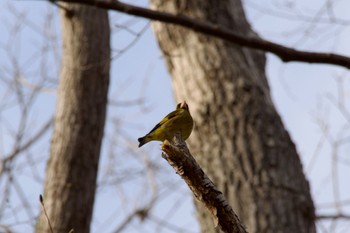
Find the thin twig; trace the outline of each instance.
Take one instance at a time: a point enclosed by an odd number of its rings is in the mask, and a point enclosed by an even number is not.
[[[53,122],[53,118],[50,118],[36,134],[27,141],[21,146],[19,146],[15,147],[15,149],[3,159],[2,158],[0,169],[0,175],[5,171],[7,167],[6,166],[8,162],[12,160],[20,153],[26,150],[42,137],[47,131],[51,126]]]
[[[51,233],[53,233],[53,229],[49,218],[47,214],[43,199],[42,195],[40,193],[39,199],[45,215],[47,219]]]
[[[332,215],[333,214],[325,215],[327,214],[321,215],[317,215],[316,218],[318,220],[337,220],[339,219],[350,220],[350,215],[341,213],[340,214],[336,214]]]

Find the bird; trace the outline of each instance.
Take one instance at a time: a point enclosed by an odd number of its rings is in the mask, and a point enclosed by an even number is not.
[[[138,138],[139,146],[140,147],[147,143],[151,141],[163,141],[167,140],[171,141],[176,133],[180,133],[183,140],[186,140],[190,135],[192,131],[193,127],[193,120],[190,114],[188,104],[187,106],[186,100],[182,102],[177,104],[176,110],[170,113],[161,120],[149,133],[142,137]]]

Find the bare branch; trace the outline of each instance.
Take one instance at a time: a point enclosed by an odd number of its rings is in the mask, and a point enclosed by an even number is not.
[[[8,162],[9,161],[13,160],[18,154],[27,149],[31,146],[43,136],[51,126],[53,122],[53,118],[50,118],[42,127],[38,132],[21,146],[17,147],[8,155],[3,159],[2,158],[0,169],[0,174],[6,170],[6,165]]]
[[[117,54],[112,56],[112,59],[116,59],[118,58],[131,48],[139,41],[141,37],[146,31],[149,27],[149,23],[148,23],[139,31],[141,32],[134,32],[135,34],[134,33],[135,38],[128,43],[124,48],[117,51]],[[128,32],[130,32],[129,30]]]
[[[272,53],[279,57],[283,62],[304,62],[322,64],[331,64],[345,67],[346,68],[350,68],[350,58],[342,55],[331,53],[327,53],[309,52],[298,50],[265,40],[258,38],[250,37],[248,38],[238,34],[230,30],[208,22],[195,19],[182,15],[177,15],[153,10],[128,4],[117,1],[80,0],[61,0],[59,1],[74,3],[78,3],[95,6],[100,8],[119,11],[128,14],[141,17],[166,23],[170,23],[188,28],[197,32],[223,39],[229,41],[238,45],[250,48]]]
[[[214,184],[203,171],[190,153],[186,144],[181,137],[175,136],[171,144],[166,140],[162,145],[162,149],[164,152],[162,155],[174,169],[178,175],[182,177],[194,194],[196,198],[206,206],[211,213],[215,221],[215,225],[219,225],[222,231],[225,232],[246,233],[245,228],[237,216],[234,212],[224,196],[215,186]]]
[[[41,193],[39,197],[40,203],[44,212],[46,218],[48,222],[50,230],[51,233],[53,233],[53,231],[51,223],[46,211],[45,204],[44,206],[44,201],[42,196]]]
[[[350,215],[346,214],[338,213],[340,214],[336,214],[332,215],[333,214],[325,215],[317,215],[316,218],[318,220],[337,220],[341,219],[346,220],[350,220]]]

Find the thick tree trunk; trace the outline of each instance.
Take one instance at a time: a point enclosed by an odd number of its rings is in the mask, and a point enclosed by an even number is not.
[[[195,33],[189,30],[168,24],[154,23],[153,27],[172,77],[177,101],[187,100],[195,123],[195,128],[189,140],[189,147],[204,170],[226,197],[250,233],[279,232],[288,233],[303,232],[315,232],[313,203],[310,195],[309,186],[302,170],[302,166],[294,145],[283,125],[272,103],[265,74],[265,55],[259,52],[239,47],[224,41]],[[245,36],[257,36],[251,29],[245,17],[240,0],[208,1],[190,0],[171,1],[151,0],[151,8],[176,14],[184,14],[194,18],[205,20],[236,31]],[[201,205],[197,204],[198,213],[202,232],[217,232],[209,213]]]
[[[107,11],[82,5],[60,3],[72,11],[72,15],[61,10],[61,18],[63,41],[62,67],[60,77],[56,115],[50,154],[47,170],[44,195],[44,201],[54,233],[67,233],[72,229],[76,232],[89,232],[94,200],[98,165],[101,143],[105,121],[107,96],[109,80],[110,52],[110,32]],[[37,224],[36,232],[51,232],[46,218],[42,213]]]

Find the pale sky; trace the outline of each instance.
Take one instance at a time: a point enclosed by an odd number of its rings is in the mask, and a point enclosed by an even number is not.
[[[101,185],[96,200],[92,232],[111,232],[126,217],[120,212],[127,213],[135,207],[142,207],[151,197],[150,184],[144,184],[144,179],[127,177],[131,168],[143,170],[145,156],[159,167],[157,185],[159,190],[167,190],[176,187],[172,195],[164,195],[152,211],[153,220],[142,223],[137,219],[123,232],[155,232],[160,229],[164,232],[173,232],[166,228],[157,228],[156,219],[166,216],[173,225],[190,228],[190,232],[198,232],[190,193],[181,180],[160,156],[159,143],[153,141],[141,149],[143,156],[129,148],[137,144],[137,138],[148,132],[158,121],[175,107],[170,78],[151,30],[149,28],[134,46],[112,62],[109,98],[115,101],[120,102],[142,98],[144,102],[143,106],[123,107],[109,107],[101,158],[99,180],[107,176],[110,182],[114,182],[110,165],[119,165],[117,177],[131,179],[109,188]],[[322,133],[316,119],[328,122],[331,138],[339,138],[349,134],[349,125],[336,108],[327,98],[327,94],[337,95],[336,76],[344,76],[344,97],[349,102],[349,71],[335,66],[294,63],[283,64],[276,56],[269,54],[266,70],[274,103],[300,154],[304,169],[311,184],[312,193],[316,205],[335,201],[331,177],[332,150],[326,140],[316,158],[312,160]],[[333,1],[333,11],[323,7],[324,1],[264,1],[248,0],[246,6],[247,14],[254,28],[263,38],[310,51],[334,52],[350,55],[350,31],[346,24],[331,24],[326,21],[335,16],[340,22],[350,20],[348,14],[350,7],[350,1]],[[39,35],[45,25],[44,17],[49,10],[56,15],[58,10],[41,1],[11,1],[7,0],[0,3],[0,26],[2,33],[0,40],[0,70],[5,80],[11,80],[10,57],[3,49],[13,46],[10,51],[19,58],[19,65],[23,70],[23,79],[30,79],[31,83],[40,80],[37,76],[46,73],[57,79],[59,65],[59,49],[56,55],[48,55],[46,61],[51,68],[38,74],[35,70],[43,61],[37,58],[38,46],[46,42]],[[24,155],[36,159],[42,159],[33,170],[25,166],[27,159],[21,159],[16,163],[24,167],[15,177],[24,191],[35,216],[39,210],[38,195],[43,192],[41,182],[49,153],[50,129],[39,145],[30,150],[41,155]],[[9,132],[17,129],[21,115],[16,107],[0,106],[0,120],[6,124],[0,124],[0,157],[12,150],[13,141]],[[34,131],[53,114],[55,107],[55,84],[50,83],[49,88],[38,97],[30,114],[30,125]],[[14,215],[13,210],[22,202],[15,189],[12,194],[6,205],[6,216],[0,217],[0,224],[14,224],[18,232],[28,232],[33,222],[26,222],[28,213],[23,212]],[[349,177],[349,158],[345,157],[350,148],[348,144],[339,148],[340,159],[348,162],[338,166],[341,200],[350,200],[350,187],[345,179]],[[111,28],[130,22],[132,30],[138,31],[148,22],[142,19],[133,19],[123,14],[111,14]],[[127,45],[133,37],[125,29],[114,33],[112,39],[113,54]],[[17,19],[9,10],[9,6],[25,14],[30,23],[23,25],[17,34],[12,31]],[[0,85],[0,97],[9,99],[6,103],[10,105],[12,95],[4,90],[4,81]],[[50,26],[51,31],[59,33],[57,16],[55,16],[54,27]],[[0,178],[0,193],[4,193],[5,181]],[[330,209],[318,209],[318,213],[335,213]],[[117,143],[124,144],[128,143],[129,147],[118,147]],[[113,124],[119,125],[117,134]],[[313,23],[317,19],[324,23],[318,24]],[[183,205],[177,203],[186,197]],[[350,212],[349,204],[343,210]],[[343,223],[345,229],[350,223]],[[350,110],[349,103],[345,106]],[[174,205],[179,207],[174,211]]]

